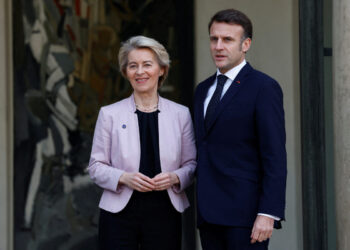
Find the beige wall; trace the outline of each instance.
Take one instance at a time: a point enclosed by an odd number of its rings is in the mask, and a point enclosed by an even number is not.
[[[350,232],[350,214],[349,210],[350,206],[350,137],[349,129],[350,119],[350,49],[349,45],[350,41],[350,2],[346,0],[333,0],[333,55],[332,60],[333,66],[333,100],[334,130],[335,188],[336,212],[337,246],[337,250],[346,250],[350,249],[349,230]]]
[[[284,103],[286,124],[287,140],[288,168],[287,195],[286,221],[283,225],[283,229],[274,232],[270,245],[270,250],[302,250],[302,227],[301,184],[301,161],[300,122],[299,65],[298,8],[297,1],[289,0],[282,0],[278,1],[272,0],[259,1],[255,0],[195,0],[195,78],[197,83],[208,77],[208,75],[215,72],[215,67],[210,58],[207,25],[210,18],[216,11],[227,8],[235,8],[240,10],[247,14],[251,19],[253,23],[253,41],[251,49],[248,53],[248,61],[256,68],[268,74],[274,78],[280,83],[284,93]]]
[[[0,139],[0,217],[0,250],[12,250],[12,196],[10,195],[12,192],[12,147],[12,97],[12,58],[10,29],[11,25],[11,15],[10,17],[11,10],[9,5],[10,1],[0,0]]]

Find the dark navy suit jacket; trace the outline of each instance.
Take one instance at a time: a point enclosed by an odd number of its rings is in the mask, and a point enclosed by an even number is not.
[[[285,126],[283,104],[283,93],[278,83],[270,77],[254,69],[247,63],[238,74],[223,97],[216,111],[216,115],[207,130],[204,125],[204,102],[209,88],[215,80],[215,74],[199,84],[195,92],[194,114],[195,130],[198,156],[197,175],[197,190],[198,220],[200,225],[204,221],[214,224],[233,226],[252,227],[258,213],[266,213],[284,219],[286,179],[286,173]]]

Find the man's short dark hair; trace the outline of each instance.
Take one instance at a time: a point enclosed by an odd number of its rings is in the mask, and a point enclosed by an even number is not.
[[[242,38],[243,40],[247,38],[253,39],[252,38],[252,24],[249,18],[243,13],[237,10],[233,9],[225,9],[227,10],[222,10],[216,13],[211,19],[208,26],[209,33],[213,22],[224,22],[230,24],[234,24],[242,26],[243,30],[244,30],[244,34]]]

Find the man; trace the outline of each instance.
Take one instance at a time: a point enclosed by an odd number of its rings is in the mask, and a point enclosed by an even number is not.
[[[213,16],[209,24],[210,46],[211,54],[217,69],[216,73],[198,85],[195,95],[194,112],[195,129],[198,152],[197,183],[198,225],[200,232],[202,246],[204,250],[229,250],[256,250],[268,249],[268,239],[272,236],[273,226],[280,228],[280,220],[284,220],[286,177],[286,161],[283,98],[282,90],[277,82],[268,76],[252,68],[245,60],[245,56],[250,47],[252,39],[252,24],[248,17],[241,12],[233,9],[220,11]]]

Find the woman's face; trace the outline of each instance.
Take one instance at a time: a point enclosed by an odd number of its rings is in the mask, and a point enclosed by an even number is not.
[[[126,73],[127,77],[133,88],[136,93],[145,94],[152,94],[157,92],[158,86],[158,78],[164,74],[164,69],[161,68],[154,54],[150,49],[146,48],[136,49],[131,51],[128,55],[128,63],[126,69]]]

